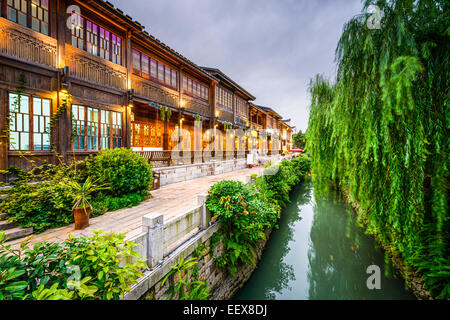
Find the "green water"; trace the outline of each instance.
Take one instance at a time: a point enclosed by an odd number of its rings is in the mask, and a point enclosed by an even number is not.
[[[391,265],[386,263],[383,251],[376,247],[375,241],[369,236],[365,235],[363,229],[357,226],[354,215],[336,195],[331,195],[326,199],[315,199],[311,183],[306,183],[294,189],[291,195],[291,202],[283,211],[278,230],[273,232],[257,269],[251,278],[234,298],[238,300],[304,300],[385,299],[414,299],[412,293],[406,290],[403,281]],[[380,289],[368,290],[367,279],[372,275],[365,272],[370,265],[380,266]]]

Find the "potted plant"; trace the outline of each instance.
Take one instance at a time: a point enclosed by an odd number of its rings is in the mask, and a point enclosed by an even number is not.
[[[97,186],[92,182],[91,177],[88,177],[84,183],[80,184],[75,181],[70,181],[69,184],[71,186],[74,199],[74,205],[72,209],[74,215],[75,225],[75,230],[80,230],[84,229],[89,226],[89,217],[93,209],[91,205],[88,200],[91,194],[99,190],[108,189],[103,186]]]

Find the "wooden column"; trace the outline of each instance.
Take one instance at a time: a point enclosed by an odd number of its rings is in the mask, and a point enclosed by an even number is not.
[[[8,158],[9,140],[7,136],[8,131],[7,130],[7,116],[9,112],[7,94],[7,90],[0,89],[0,170],[4,170],[8,169]],[[0,174],[0,181],[5,181],[6,177]]]
[[[126,47],[125,54],[122,58],[123,62],[127,69],[127,87],[126,85],[127,90],[132,90],[132,83],[131,79],[132,73],[132,49],[131,42],[132,32],[127,30],[126,37]],[[125,120],[125,130],[124,148],[132,148],[131,133],[132,129],[131,114],[131,109],[133,102],[129,100],[128,92],[125,93],[124,102],[126,119]]]
[[[72,131],[71,107],[69,103],[65,112],[60,117],[55,127],[56,133],[56,151],[67,161],[71,155],[72,145],[71,137]],[[66,6],[64,1],[57,1],[56,12],[56,23],[55,27],[56,31],[56,37],[58,41],[57,48],[57,67],[62,69],[65,65],[65,47],[67,27],[66,18]],[[63,103],[63,97],[61,92],[62,88],[62,81],[61,74],[58,72],[57,79],[57,87],[56,108],[53,106],[53,113],[57,112]],[[70,94],[70,83],[68,91]]]

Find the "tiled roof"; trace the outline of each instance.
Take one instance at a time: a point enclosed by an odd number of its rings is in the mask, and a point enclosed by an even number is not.
[[[214,77],[193,62],[165,44],[155,37],[151,35],[145,30],[145,26],[141,25],[138,21],[133,20],[133,18],[125,13],[121,10],[108,1],[100,0],[94,0],[94,2],[101,6],[101,7],[118,16],[142,32],[143,36],[148,40],[160,47],[162,49],[167,51],[183,61],[184,62],[195,69],[200,73],[210,79],[218,82],[219,80]]]
[[[200,67],[203,69],[217,78],[217,77],[221,78],[230,85],[240,91],[249,98],[250,101],[253,101],[257,98],[244,89],[225,74],[219,69],[215,68],[207,67]]]

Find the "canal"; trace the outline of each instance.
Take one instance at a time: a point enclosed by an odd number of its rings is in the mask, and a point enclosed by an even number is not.
[[[365,235],[363,229],[357,225],[354,214],[337,195],[331,194],[325,199],[315,199],[312,183],[308,182],[297,187],[292,191],[290,204],[283,210],[278,229],[273,232],[260,262],[252,277],[233,299],[240,300],[319,300],[372,299],[414,299],[413,294],[405,289],[404,281],[395,271],[391,264],[386,261],[383,251],[377,247],[372,237]],[[372,275],[366,273],[366,268],[372,265],[379,266],[381,271],[381,289],[368,290],[367,279]]]

